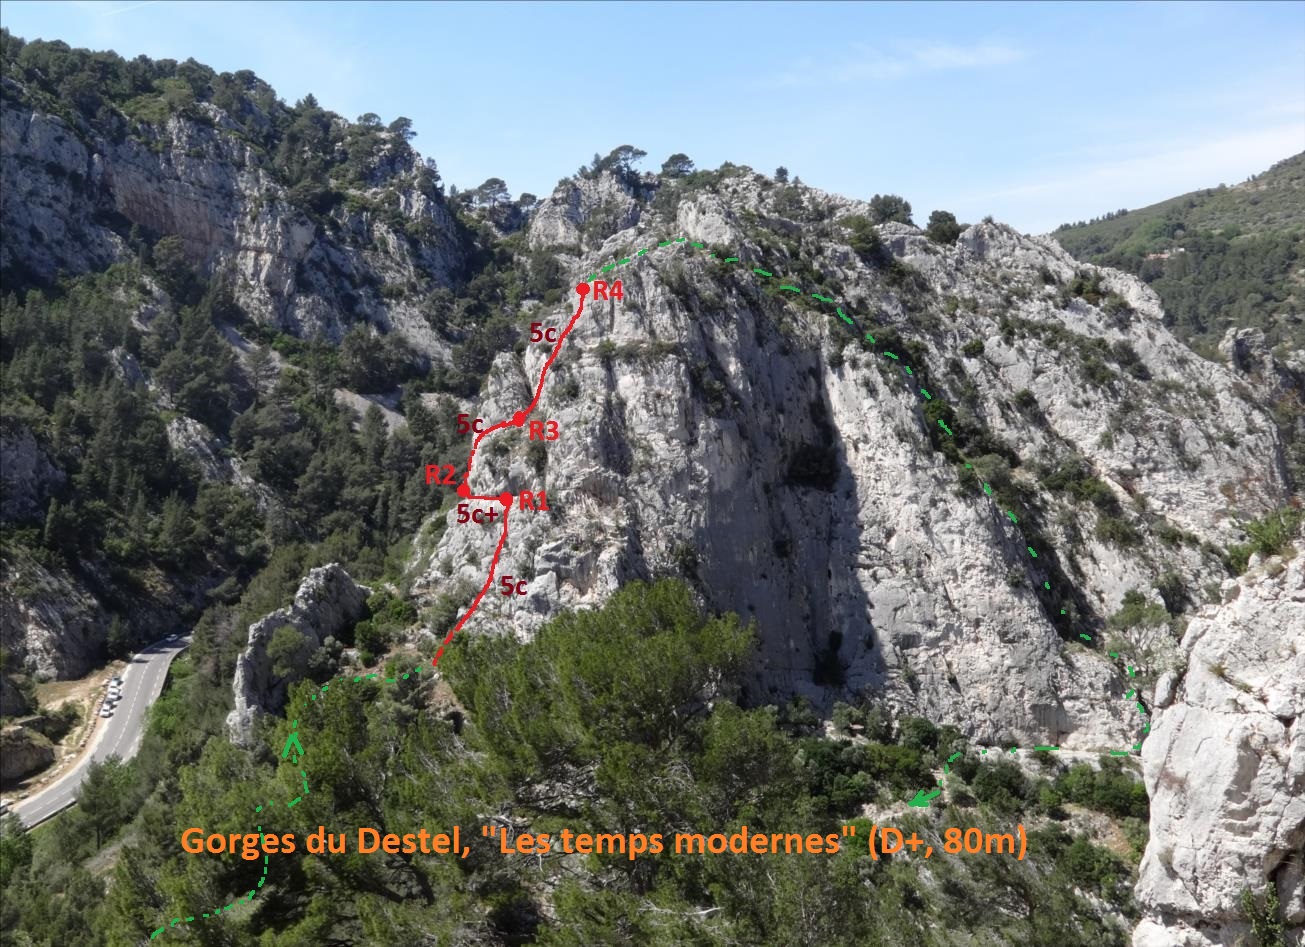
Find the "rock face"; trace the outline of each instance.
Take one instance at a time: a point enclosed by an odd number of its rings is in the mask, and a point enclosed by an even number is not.
[[[1281,347],[1276,354],[1268,347],[1263,330],[1256,328],[1234,328],[1228,330],[1218,347],[1230,366],[1254,392],[1261,403],[1272,406],[1282,435],[1286,463],[1298,492],[1305,484],[1305,351]]]
[[[0,115],[0,187],[6,195],[0,220],[5,235],[23,235],[0,245],[0,268],[41,281],[99,270],[132,254],[125,238],[132,226],[180,238],[191,263],[204,274],[225,273],[237,303],[256,320],[299,336],[339,340],[348,326],[360,321],[400,333],[419,351],[431,353],[447,349],[420,313],[420,293],[382,294],[382,287],[448,287],[465,262],[466,243],[439,193],[421,185],[422,169],[416,156],[396,146],[379,157],[371,179],[351,205],[337,207],[329,225],[290,203],[266,156],[221,109],[206,103],[198,117],[175,115],[160,123],[135,123],[121,117],[72,127],[64,118],[41,111],[23,84],[5,77]],[[246,128],[269,124],[268,116],[260,113],[242,116]],[[425,234],[421,242],[408,239],[409,226]]]
[[[0,582],[0,643],[22,666],[24,670],[40,679],[63,679],[81,677],[102,658],[108,621],[99,600],[61,572],[53,572],[29,556],[19,553],[3,561],[4,582]]]
[[[364,614],[370,589],[356,583],[340,565],[334,563],[312,570],[301,584],[291,605],[274,611],[250,626],[247,646],[237,660],[234,682],[235,708],[228,717],[227,724],[232,740],[239,745],[248,745],[256,718],[264,712],[276,712],[283,706],[288,685],[298,679],[308,659],[325,641],[358,621]],[[303,646],[299,649],[297,665],[289,676],[277,675],[268,647],[275,632],[282,627],[289,627],[303,637]]]
[[[52,764],[54,760],[54,750],[48,739],[23,727],[13,726],[0,729],[0,783],[21,779]]]
[[[21,689],[19,680],[9,674],[0,674],[0,716],[18,716],[29,713],[35,708]]]
[[[476,495],[546,488],[550,513],[514,511],[499,573],[531,577],[524,598],[487,596],[468,630],[506,629],[527,637],[560,608],[596,605],[626,580],[671,574],[689,577],[708,605],[757,620],[761,655],[757,698],[805,693],[819,704],[867,689],[898,709],[959,726],[974,740],[1101,750],[1132,746],[1139,728],[1119,675],[1100,652],[1078,647],[1078,631],[1099,629],[1131,588],[1157,600],[1156,584],[1165,570],[1182,575],[1188,596],[1225,575],[1209,546],[1242,538],[1235,518],[1284,503],[1288,489],[1274,424],[1229,370],[1198,358],[1164,329],[1158,300],[1144,284],[1121,273],[1079,265],[1055,243],[988,222],[968,228],[955,246],[939,246],[906,224],[880,227],[888,258],[875,262],[853,251],[841,221],[867,205],[804,188],[777,188],[744,170],[674,203],[655,197],[635,215],[628,190],[602,180],[568,184],[543,203],[530,227],[530,241],[548,247],[571,242],[579,274],[648,249],[649,253],[605,278],[623,278],[623,302],[591,302],[550,373],[535,417],[557,420],[561,433],[540,464],[510,432],[482,446],[469,484]],[[458,526],[452,510],[436,548],[425,552],[419,592],[431,597],[481,585],[499,531]],[[528,404],[548,351],[535,345],[499,356],[473,413],[491,423]],[[984,480],[1002,477],[1027,512],[1018,529],[981,489],[982,479],[942,456],[920,387],[953,406]],[[863,326],[854,333],[828,309],[789,301],[751,271],[802,276],[802,290],[833,294]],[[1050,486],[1049,470],[1077,456],[1101,488],[1090,504]],[[861,336],[909,340],[893,364]],[[691,248],[693,242],[724,248],[742,260],[734,269]],[[1070,289],[1081,272],[1099,281],[1094,302]],[[547,325],[564,325],[569,305],[531,313]],[[1059,618],[1071,599],[1079,621]]]
[[[244,469],[239,460],[227,456],[223,449],[225,445],[203,423],[182,415],[169,421],[166,428],[166,433],[171,449],[193,460],[203,480],[234,484],[240,487],[263,507],[269,501],[270,491],[251,477]]]
[[[4,459],[0,467],[0,520],[8,522],[27,522],[38,521],[44,516],[46,499],[64,480],[64,474],[49,459],[41,449],[30,429],[25,425],[6,419],[0,422],[0,454]]]
[[[1239,944],[1250,933],[1239,901],[1244,888],[1261,897],[1267,885],[1275,885],[1287,926],[1305,932],[1305,791],[1305,542],[1300,542],[1288,563],[1278,556],[1256,566],[1240,580],[1224,583],[1223,604],[1205,607],[1189,626],[1181,646],[1187,659],[1187,673],[1161,696],[1152,732],[1143,746],[1144,777],[1151,802],[1150,838],[1141,866],[1135,894],[1145,916],[1134,934],[1134,947],[1204,947]]]

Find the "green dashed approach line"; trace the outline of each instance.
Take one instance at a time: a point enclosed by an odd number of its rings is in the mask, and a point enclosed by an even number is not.
[[[900,356],[885,350],[883,356],[898,362],[907,376],[915,376],[910,366],[900,362]],[[855,321],[845,313],[841,307],[835,306],[835,313],[843,321],[859,331]],[[813,292],[809,296],[823,303],[835,303],[836,299]],[[673,241],[658,242],[657,248],[661,248],[685,242],[688,238],[680,237]],[[752,273],[771,279],[775,274],[759,267],[753,267]],[[940,418],[937,425],[950,437],[955,437],[954,431]],[[799,286],[784,283],[778,289],[800,293],[804,292]],[[1013,511],[1006,510],[1005,515],[1017,527],[1020,520]],[[934,398],[925,388],[919,388],[919,394],[928,402]],[[1038,552],[1031,546],[1026,546],[1026,550],[1032,559],[1038,559]],[[1058,747],[1035,746],[1033,751],[1056,751]],[[877,344],[873,333],[865,332],[864,339],[872,344]],[[1147,712],[1145,706],[1139,701],[1135,704],[1145,719]],[[729,263],[741,262],[739,257],[728,257],[720,262]],[[992,491],[987,483],[982,484],[985,495],[992,497]],[[1079,638],[1088,642],[1094,641],[1091,635],[1080,633]],[[1149,722],[1145,722],[1141,732],[1144,736],[1150,731]],[[1133,668],[1126,665],[1125,670],[1129,677],[1135,676]],[[1141,744],[1140,740],[1131,747],[1132,751],[1140,751]],[[1112,755],[1129,755],[1128,751],[1111,751]],[[1050,582],[1043,581],[1043,590],[1050,591]],[[1119,654],[1110,651],[1110,657],[1119,660]],[[702,249],[702,244],[694,242],[691,246]],[[1009,753],[1016,753],[1019,747],[1011,747]],[[972,464],[966,463],[964,468],[972,470]],[[648,250],[640,250],[635,256],[640,256]],[[708,258],[716,259],[715,253],[711,253]],[[585,282],[590,282],[594,277],[586,277]],[[1059,609],[1061,615],[1067,614],[1064,609]]]
[[[269,856],[264,853],[262,874],[255,887],[225,906],[200,914],[199,919],[221,916],[223,912],[229,913],[234,908],[250,902],[267,881]],[[173,918],[169,923],[154,930],[148,937],[151,941],[166,931],[179,925],[197,921],[196,916]],[[299,772],[303,788],[303,793],[285,804],[287,809],[292,808],[306,796],[310,795],[307,773],[302,768]],[[291,740],[298,748],[298,719],[292,722],[292,732],[282,759],[290,753]],[[400,678],[386,678],[385,683],[396,683],[400,680],[408,680],[412,674],[421,674],[422,666],[417,666],[412,671],[402,674]],[[311,701],[317,701],[319,697],[325,698],[332,682],[326,682],[310,697]],[[276,805],[273,800],[255,807],[255,814],[260,814]],[[352,683],[378,678],[375,672],[364,675],[353,676]],[[255,826],[259,834],[261,847],[266,837],[261,823]],[[335,681],[348,684],[349,678],[340,675]],[[305,701],[302,706],[306,708],[310,706],[310,701]],[[300,747],[300,755],[295,756],[296,761],[303,754]]]

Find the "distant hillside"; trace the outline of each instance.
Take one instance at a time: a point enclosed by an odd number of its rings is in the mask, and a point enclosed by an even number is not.
[[[1066,250],[1080,260],[1116,267],[1138,275],[1161,296],[1172,329],[1199,349],[1210,352],[1229,327],[1263,327],[1270,343],[1305,347],[1305,320],[1302,315],[1305,281],[1305,156],[1305,152],[1287,159],[1242,184],[1193,192],[1140,209],[1110,214],[1089,223],[1065,224],[1054,235]]]

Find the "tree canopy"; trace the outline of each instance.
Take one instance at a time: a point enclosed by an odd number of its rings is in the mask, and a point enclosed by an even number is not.
[[[912,212],[910,203],[900,196],[888,194],[884,195],[875,194],[870,201],[870,216],[874,223],[896,222],[906,224],[914,224],[911,216]]]

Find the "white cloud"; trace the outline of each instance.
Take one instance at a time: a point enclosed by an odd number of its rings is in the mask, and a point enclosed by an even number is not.
[[[123,7],[112,9],[104,9],[96,5],[97,15],[104,17],[115,16],[143,7],[154,5],[161,0],[142,0],[144,1]]]
[[[917,50],[914,54],[915,61],[923,67],[930,69],[955,69],[976,68],[1007,65],[1025,58],[1025,54],[1020,50],[1000,44],[985,44],[968,48],[949,45],[937,45]]]
[[[971,46],[935,43],[911,47],[901,47],[895,53],[857,43],[850,55],[842,62],[820,64],[808,57],[798,60],[797,67],[773,77],[764,84],[773,87],[807,86],[866,81],[887,81],[927,72],[987,68],[1012,64],[1026,58],[1026,53],[1014,47],[998,43],[983,43]]]
[[[966,197],[954,203],[967,218],[989,213],[1032,232],[1044,232],[1065,221],[1089,218],[1120,207],[1137,208],[1194,190],[1225,184],[1233,185],[1287,157],[1305,150],[1305,122],[1295,121],[1211,139],[1165,143],[1140,154],[1121,156],[1095,165],[1082,165],[1056,177]]]

